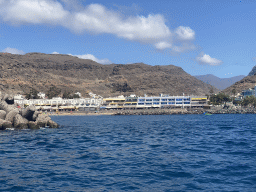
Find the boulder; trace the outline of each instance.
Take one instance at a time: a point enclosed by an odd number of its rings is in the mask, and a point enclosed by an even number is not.
[[[47,125],[51,128],[59,128],[59,125],[55,122],[51,120],[50,119],[47,123]]]
[[[0,130],[5,130],[3,127],[3,123],[6,121],[2,119],[0,119]]]
[[[7,104],[12,105],[14,104],[14,96],[13,95],[5,94],[2,100],[6,101]]]
[[[36,110],[35,106],[30,105],[30,106],[27,107],[21,111],[22,118],[23,117],[27,119],[27,120],[32,121],[33,120],[33,116]]]
[[[33,121],[36,121],[37,118],[40,113],[37,111],[35,111],[32,118]]]
[[[13,124],[15,128],[23,129],[27,129],[28,127],[28,120],[23,117],[19,114],[15,115],[15,116],[13,120]]]
[[[48,121],[52,120],[51,119],[48,115],[43,114],[39,114],[36,120],[37,125],[39,125],[41,127],[46,127],[48,125]]]
[[[18,109],[14,109],[8,113],[7,114],[5,120],[7,121],[11,121],[9,122],[13,123],[14,118],[18,113],[19,115],[19,110]]]
[[[23,109],[18,108],[18,107],[14,102],[14,97],[10,95],[6,94],[2,97],[1,96],[1,91],[0,94],[0,130],[4,130],[7,128],[11,128],[24,129],[28,128],[33,129],[37,129],[41,127],[45,127],[48,126],[51,128],[58,128],[59,126],[56,122],[52,121],[50,117],[48,115],[37,113],[35,106],[28,106],[27,108]]]
[[[2,100],[1,102],[0,100],[0,110],[4,110],[7,114],[8,113],[14,109],[16,108],[16,107],[12,105],[8,105],[7,102]]]
[[[0,119],[3,119],[4,120],[6,116],[6,112],[4,110],[0,110]]]
[[[12,128],[13,127],[11,122],[4,120],[0,119],[0,130],[5,130],[7,128]]]
[[[29,121],[28,124],[28,128],[31,129],[39,129],[40,127],[37,123],[33,121]]]

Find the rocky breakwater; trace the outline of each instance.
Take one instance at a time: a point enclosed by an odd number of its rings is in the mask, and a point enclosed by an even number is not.
[[[159,108],[157,109],[146,109],[128,110],[124,110],[115,112],[113,115],[177,115],[194,114],[203,114],[205,111],[202,109],[189,110],[185,108],[183,109],[171,109],[165,108],[159,109]]]
[[[58,128],[59,126],[56,122],[52,121],[50,117],[47,115],[38,113],[36,110],[35,106],[29,106],[23,109],[19,108],[15,103],[14,105],[14,100],[12,96],[6,95],[0,100],[0,130],[5,130],[6,128],[27,129],[39,129],[40,127],[44,127],[48,126],[51,128]]]

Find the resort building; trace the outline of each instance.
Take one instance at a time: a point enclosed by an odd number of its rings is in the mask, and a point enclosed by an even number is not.
[[[204,107],[208,106],[207,101],[207,97],[205,96],[191,96],[191,107]]]
[[[23,99],[14,99],[14,102],[18,104],[19,106],[24,107],[31,105],[35,105],[37,110],[42,111],[67,111],[78,110],[80,111],[89,110],[89,108],[99,108],[103,103],[103,99],[101,98],[85,98],[67,99],[63,99],[60,97],[54,97],[56,98],[48,99],[29,99],[31,100]]]
[[[162,94],[158,97],[153,96],[151,97],[147,97],[146,95],[143,97],[138,97],[137,108],[145,108],[154,107],[158,108],[163,107],[181,107],[179,108],[190,107],[191,105],[191,97],[189,96],[176,96],[162,95]]]
[[[14,102],[18,104],[21,107],[25,107],[31,105],[35,105],[38,111],[72,111],[76,110],[79,111],[83,111],[101,109],[130,109],[153,108],[175,108],[198,107],[204,107],[208,106],[207,103],[207,96],[172,96],[160,94],[159,96],[150,96],[144,95],[144,97],[138,97],[135,95],[131,95],[128,97],[124,97],[123,95],[116,97],[103,98],[94,94],[90,93],[91,98],[84,98],[64,99],[60,97],[55,97],[51,99],[32,99],[28,100],[20,95],[15,96]]]
[[[126,99],[122,94],[121,96],[115,97],[104,98],[103,100],[103,104],[101,108],[103,109],[106,108],[106,109],[113,108],[123,108],[123,107],[125,103]]]
[[[126,97],[124,105],[125,108],[136,108],[138,100],[138,96],[137,98],[136,95],[131,95],[128,97]]]
[[[246,96],[255,96],[256,98],[256,90],[255,92],[256,88],[256,85],[254,88],[250,88],[246,90],[243,90],[241,94],[244,99]]]

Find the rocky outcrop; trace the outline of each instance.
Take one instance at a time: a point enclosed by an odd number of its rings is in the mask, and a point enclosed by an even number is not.
[[[255,65],[249,73],[248,76],[254,76],[256,73],[256,67]]]
[[[58,128],[59,126],[56,122],[52,121],[50,117],[48,115],[40,114],[37,112],[35,106],[29,106],[24,109],[21,109],[16,105],[12,101],[13,97],[10,95],[4,95],[0,101],[0,130],[5,130],[6,128],[27,129],[38,129],[41,127],[45,127],[47,126],[51,128]]]

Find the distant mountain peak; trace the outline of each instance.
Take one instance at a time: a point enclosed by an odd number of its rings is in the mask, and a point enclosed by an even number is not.
[[[221,90],[223,90],[232,85],[238,81],[239,81],[245,77],[244,75],[236,76],[229,78],[220,78],[216,76],[211,74],[206,74],[208,75],[204,75],[194,76],[198,79],[215,87]]]
[[[254,66],[248,75],[249,76],[254,76],[256,72],[256,66]]]

